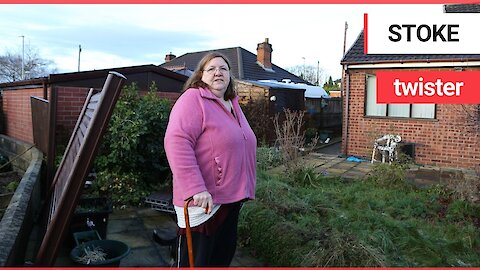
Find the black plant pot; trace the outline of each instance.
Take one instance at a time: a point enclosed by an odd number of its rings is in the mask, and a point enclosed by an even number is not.
[[[99,233],[101,239],[106,239],[107,231],[108,219],[113,210],[112,205],[111,199],[104,197],[82,197],[75,211],[70,224],[70,231],[71,235],[76,232],[95,230]],[[93,224],[93,227],[89,226]]]
[[[101,267],[112,266],[119,266],[121,259],[127,256],[130,252],[130,248],[124,243],[120,241],[112,240],[94,240],[78,245],[72,250],[70,254],[70,258],[76,263],[85,266],[97,266]],[[86,261],[84,257],[83,261],[79,259],[86,256],[86,250],[93,250],[98,249],[105,253],[106,255],[104,260],[90,261]]]

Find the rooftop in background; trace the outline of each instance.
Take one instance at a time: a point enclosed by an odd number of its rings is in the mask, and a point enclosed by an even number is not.
[[[341,64],[346,65],[352,64],[389,63],[403,63],[426,62],[447,62],[458,61],[463,62],[476,61],[480,61],[480,54],[364,54],[364,33],[362,30],[357,39],[350,49],[347,52],[341,61]]]
[[[262,80],[256,81],[246,80],[249,82],[256,85],[272,87],[278,88],[297,89],[302,89],[306,90],[305,93],[305,98],[330,98],[330,97],[327,92],[323,89],[323,87],[304,84],[305,83],[295,83],[287,81],[277,82],[279,81],[271,80]]]
[[[256,81],[261,80],[272,80],[281,81],[288,78],[291,82],[309,84],[308,82],[282,68],[277,66],[272,63],[272,47],[267,38],[263,43],[259,43],[257,47],[257,55],[254,54],[240,47],[236,47],[219,49],[195,52],[187,53],[178,57],[171,54],[166,56],[166,62],[159,66],[175,71],[182,71],[182,75],[187,70],[194,71],[202,57],[211,52],[217,52],[223,54],[229,59],[231,65],[231,72],[235,78],[243,80],[252,80]]]
[[[52,84],[66,86],[101,88],[104,82],[106,77],[110,71],[115,71],[127,76],[128,83],[135,82],[137,83],[140,89],[146,90],[152,81],[155,81],[159,91],[172,92],[180,92],[181,87],[188,78],[189,77],[152,64],[147,65],[131,66],[96,70],[51,74],[45,77],[31,79],[4,83],[0,83],[0,89],[14,89],[26,86],[40,86],[48,84]]]

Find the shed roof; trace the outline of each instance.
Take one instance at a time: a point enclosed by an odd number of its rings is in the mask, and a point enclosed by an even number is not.
[[[48,84],[65,82],[75,80],[79,80],[95,78],[105,78],[110,71],[115,71],[120,73],[126,75],[134,73],[153,72],[172,79],[184,82],[188,79],[188,77],[169,70],[153,64],[145,65],[123,67],[105,69],[66,73],[50,74],[49,76],[20,81],[11,82],[5,83],[0,83],[0,88],[5,88],[29,85],[38,84]]]
[[[272,80],[261,80],[259,81],[248,81],[250,82],[259,85],[264,85],[273,88],[291,89],[294,90],[298,89],[301,90],[305,90],[305,92],[304,96],[307,98],[331,98],[328,94],[322,87],[318,86],[308,85],[303,83],[281,82],[276,81]]]

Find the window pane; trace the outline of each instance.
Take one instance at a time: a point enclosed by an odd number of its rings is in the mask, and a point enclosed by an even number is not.
[[[428,118],[433,119],[435,115],[435,104],[413,104],[412,107],[412,117],[415,118]]]
[[[376,101],[376,76],[372,75],[367,75],[366,80],[366,89],[367,87],[366,96],[366,115],[373,116],[386,116],[386,104],[377,104]]]
[[[408,104],[389,104],[388,107],[388,116],[395,117],[408,117],[410,116],[409,112],[410,108],[410,105]]]

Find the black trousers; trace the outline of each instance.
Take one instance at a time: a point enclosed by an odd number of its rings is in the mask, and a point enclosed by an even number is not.
[[[241,204],[239,203],[230,210],[225,220],[212,235],[208,236],[202,233],[196,232],[192,232],[192,240],[194,260],[194,267],[229,267],[235,253],[237,241],[237,230],[239,214]],[[179,237],[179,246],[177,258],[179,259],[177,263],[177,267],[188,267],[189,263],[186,236],[181,234]]]

